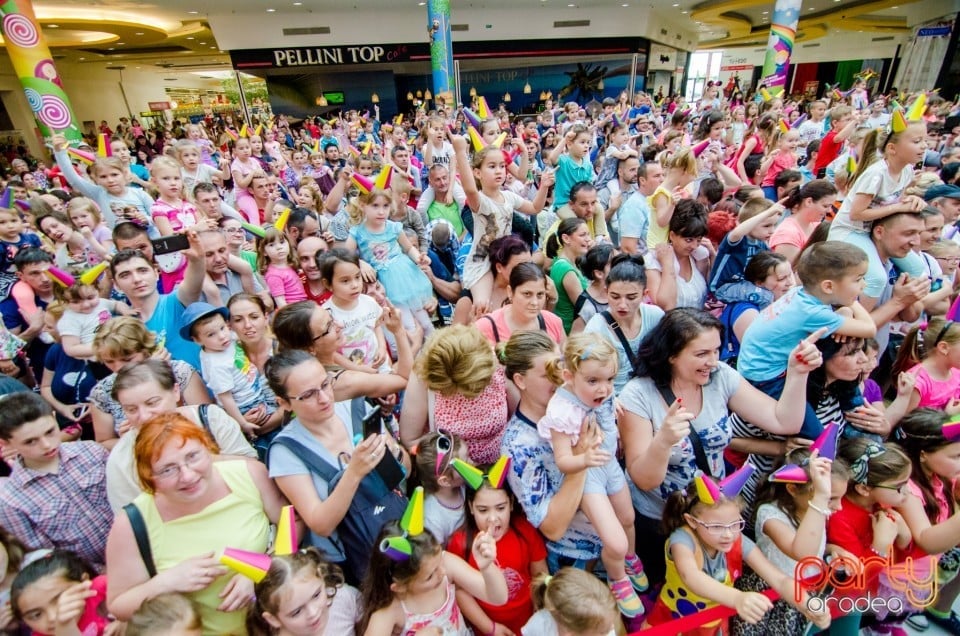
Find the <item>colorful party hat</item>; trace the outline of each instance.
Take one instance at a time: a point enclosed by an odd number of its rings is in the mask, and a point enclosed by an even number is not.
[[[706,149],[710,143],[710,139],[705,139],[692,147],[692,152],[695,157],[699,157]]]
[[[478,114],[480,118],[484,120],[492,117],[492,112],[489,106],[485,97],[481,96],[478,99]]]
[[[415,168],[419,170],[422,169],[423,165],[419,158],[414,155],[410,157],[410,164]]]
[[[713,479],[705,475],[701,472],[698,472],[694,479],[697,495],[700,501],[708,505],[714,505],[721,500],[722,495],[716,483]]]
[[[953,441],[960,440],[960,415],[954,415],[943,425],[942,430],[943,436],[947,439]]]
[[[82,272],[79,277],[79,281],[86,285],[93,285],[107,269],[109,264],[106,260],[101,262]]]
[[[29,202],[21,199],[14,200],[14,205],[18,208],[23,211],[30,211],[31,207]]]
[[[472,126],[468,126],[468,134],[472,144],[475,152],[478,152],[484,148],[486,144],[478,132],[476,128]]]
[[[347,149],[349,154],[357,160],[361,155],[361,151],[352,144],[348,144]]]
[[[260,238],[264,238],[266,236],[265,231],[262,227],[244,222],[241,223],[242,228],[248,232]]]
[[[806,483],[808,479],[807,475],[803,468],[795,464],[788,464],[773,472],[768,478],[769,481],[783,483]]]
[[[239,132],[239,137],[244,138],[249,137],[249,132],[248,127],[246,123],[244,123],[241,128]]]
[[[494,140],[490,145],[497,148],[500,148],[507,138],[507,132],[501,132]]]
[[[4,193],[0,197],[0,208],[4,208],[8,209],[12,208],[13,202],[13,192],[12,188],[8,187],[2,192]]]
[[[351,182],[364,194],[370,193],[375,187],[373,182],[368,178],[355,172],[351,176]]]
[[[906,114],[906,120],[909,122],[920,121],[924,116],[926,109],[927,98],[926,93],[920,93],[908,110]]]
[[[108,157],[112,156],[112,149],[108,135],[102,133],[98,135],[97,154],[98,157]]]
[[[68,148],[67,151],[68,156],[79,160],[87,165],[92,165],[96,159],[94,154],[74,148]]]
[[[819,450],[819,456],[832,461],[836,458],[837,447],[840,430],[837,423],[831,422],[825,426],[823,431],[817,438],[811,446],[811,451],[815,450]]]
[[[383,539],[380,544],[379,550],[392,560],[397,561],[407,561],[412,554],[412,547],[408,539],[403,536],[391,536]]]
[[[404,115],[401,112],[395,119],[395,123],[396,125],[400,125],[402,124]]]
[[[486,477],[489,484],[496,489],[501,489],[506,480],[511,462],[511,458],[503,454],[491,468]]]
[[[756,469],[752,464],[744,464],[742,467],[728,476],[719,483],[720,492],[727,498],[733,498],[739,495],[739,494],[752,476]]]
[[[269,555],[232,548],[225,548],[219,559],[222,564],[232,569],[257,583],[261,582],[265,577],[271,565],[271,558]]]
[[[299,548],[295,520],[295,512],[292,505],[287,505],[282,507],[275,538],[273,551],[275,555],[287,555],[292,554]]]
[[[235,141],[239,140],[239,135],[232,129],[227,127],[226,131],[229,136]]]
[[[778,123],[779,129],[781,133],[786,134],[790,129],[788,124],[784,119],[780,119]]]
[[[286,207],[275,220],[273,224],[276,229],[280,232],[283,232],[289,219],[292,209],[293,208]]]
[[[907,128],[908,124],[906,118],[902,109],[895,109],[891,116],[891,130],[895,133],[903,133]]]
[[[463,478],[472,489],[476,490],[482,487],[484,475],[482,471],[474,466],[458,458],[452,460],[451,464]]]
[[[481,124],[481,119],[475,112],[468,108],[464,108],[463,111],[465,117],[468,123],[472,126],[479,128]]]
[[[852,155],[848,155],[846,164],[846,168],[848,175],[855,175],[857,168],[857,163]]]
[[[612,122],[615,128],[619,128],[623,123],[621,119],[618,116],[616,112],[615,112],[613,113],[612,114]]]
[[[415,537],[424,531],[424,491],[422,486],[418,486],[413,492],[405,511],[399,522],[400,527],[408,534]]]
[[[71,287],[76,283],[76,279],[69,273],[56,267],[51,265],[48,269],[44,270],[44,273],[56,283],[64,287]]]
[[[770,101],[773,97],[767,88],[763,87],[765,88],[760,88],[760,93],[764,101]]]
[[[364,155],[368,155],[371,153],[373,146],[373,142],[372,140],[368,140],[364,145],[362,150],[362,154]]]
[[[790,126],[793,129],[799,128],[799,127],[807,118],[807,114],[805,113],[800,115]]]
[[[260,136],[262,132],[263,128],[263,124],[258,124],[254,131],[254,136]]]
[[[386,189],[390,187],[393,171],[393,167],[391,163],[384,166],[384,167],[374,180],[374,187],[378,189]]]
[[[312,154],[319,154],[320,152],[320,142],[318,139],[314,144],[312,148]]]

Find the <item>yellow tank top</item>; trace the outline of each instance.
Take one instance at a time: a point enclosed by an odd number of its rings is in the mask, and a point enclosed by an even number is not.
[[[187,559],[209,552],[216,552],[229,547],[255,552],[265,552],[268,544],[270,522],[264,511],[261,496],[249,473],[245,459],[213,462],[213,469],[221,475],[231,492],[200,512],[167,522],[162,521],[152,495],[143,492],[134,502],[144,518],[157,571],[162,572]],[[217,608],[221,602],[219,595],[235,573],[231,571],[216,580],[204,590],[186,595],[198,603],[204,634],[245,635],[245,610],[230,612],[219,612]]]
[[[647,197],[650,213],[648,229],[646,240],[648,250],[652,251],[658,245],[662,243],[666,243],[668,239],[669,229],[667,226],[661,226],[657,223],[655,202],[659,198],[663,197],[672,198],[672,194],[662,186],[659,186],[651,196]]]

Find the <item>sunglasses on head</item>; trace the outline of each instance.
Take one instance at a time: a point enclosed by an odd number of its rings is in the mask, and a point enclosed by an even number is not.
[[[438,436],[436,440],[436,446],[437,456],[435,468],[435,476],[439,477],[445,469],[445,465],[449,456],[453,449],[453,439],[450,433],[442,429],[438,429]]]

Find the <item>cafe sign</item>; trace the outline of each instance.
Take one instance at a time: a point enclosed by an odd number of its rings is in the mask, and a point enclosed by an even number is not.
[[[429,59],[429,51],[426,45],[412,44],[380,44],[376,45],[347,45],[339,46],[241,50],[231,51],[232,60],[236,69],[253,68],[284,68],[372,64],[400,62],[422,59]]]

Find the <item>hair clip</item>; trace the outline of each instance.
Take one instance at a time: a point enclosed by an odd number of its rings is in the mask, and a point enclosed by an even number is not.
[[[413,550],[408,538],[423,533],[424,529],[424,500],[423,487],[419,486],[414,491],[410,498],[409,502],[399,524],[404,533],[399,536],[384,537],[379,546],[380,551],[393,561],[405,561],[409,559]]]
[[[943,437],[951,441],[960,441],[960,415],[954,415],[948,419],[946,423],[943,424],[942,429]]]
[[[724,498],[732,499],[738,496],[755,471],[756,467],[746,464],[739,469],[718,483],[699,470],[694,480],[698,498],[704,503],[711,505],[715,505]]]
[[[493,489],[501,489],[505,483],[511,461],[508,456],[502,455],[487,473],[483,473],[480,469],[458,458],[454,459],[451,464],[470,486],[472,489],[477,490],[482,486],[485,480]]]
[[[873,443],[867,445],[863,453],[852,463],[851,468],[854,482],[864,484],[869,471],[869,460],[885,453],[885,449],[881,446]]]

